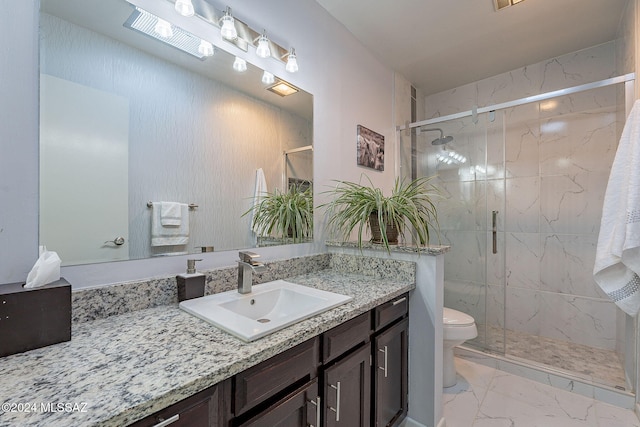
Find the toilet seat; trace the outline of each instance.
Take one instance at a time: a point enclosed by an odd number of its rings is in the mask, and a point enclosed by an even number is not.
[[[470,316],[465,313],[452,309],[444,307],[443,316],[443,323],[444,327],[469,327],[475,323],[474,317]]]

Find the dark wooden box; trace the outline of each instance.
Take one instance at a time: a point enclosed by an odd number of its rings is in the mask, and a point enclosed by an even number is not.
[[[16,283],[0,285],[0,357],[22,352],[70,340],[71,336],[71,286],[64,278],[39,288],[27,289],[23,287],[25,283]]]

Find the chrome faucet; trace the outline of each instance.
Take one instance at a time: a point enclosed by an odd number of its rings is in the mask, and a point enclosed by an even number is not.
[[[242,294],[250,293],[252,288],[252,272],[260,272],[266,270],[265,266],[262,262],[255,260],[260,257],[260,255],[249,251],[240,251],[239,254],[240,259],[238,262],[239,269],[238,270],[238,292]]]

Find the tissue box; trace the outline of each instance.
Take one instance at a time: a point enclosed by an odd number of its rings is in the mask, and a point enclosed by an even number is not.
[[[22,352],[70,340],[71,336],[71,286],[64,278],[57,281],[41,287],[30,289],[23,288],[24,283],[16,283],[0,285],[0,357]]]

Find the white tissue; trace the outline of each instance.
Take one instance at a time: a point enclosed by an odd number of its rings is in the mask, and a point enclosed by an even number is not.
[[[60,269],[61,261],[56,252],[47,250],[45,246],[40,246],[39,249],[40,254],[38,259],[31,270],[28,274],[25,288],[33,288],[40,287],[58,280],[60,279]]]

